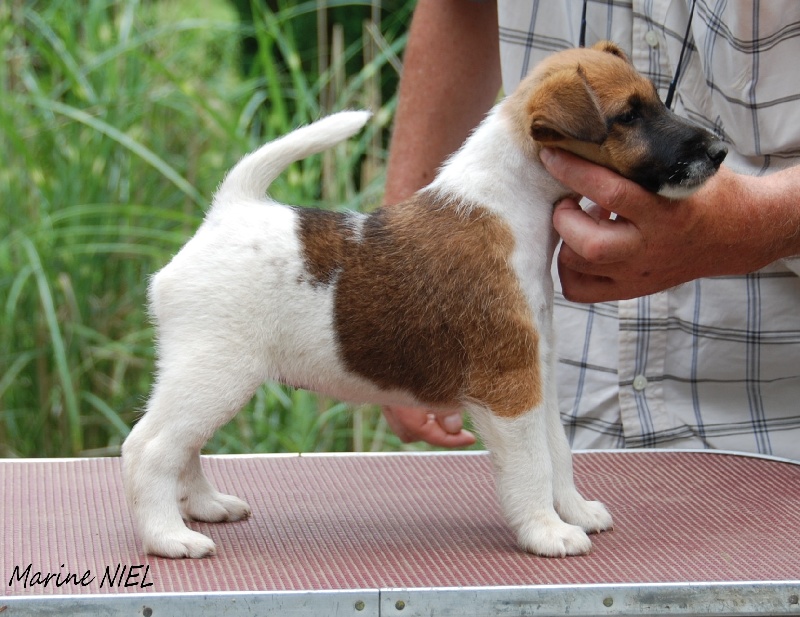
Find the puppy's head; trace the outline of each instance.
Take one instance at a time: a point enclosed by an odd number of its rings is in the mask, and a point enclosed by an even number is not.
[[[589,49],[572,49],[555,54],[535,68],[508,100],[513,120],[530,146],[537,150],[544,145],[559,147],[614,170],[649,190],[671,198],[687,197],[714,174],[728,153],[726,147],[710,133],[680,118],[666,108],[652,83],[638,73],[623,52],[612,43],[602,42]]]

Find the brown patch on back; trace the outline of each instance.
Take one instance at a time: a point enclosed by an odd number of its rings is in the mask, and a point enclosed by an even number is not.
[[[308,281],[314,284],[331,284],[351,251],[353,231],[346,218],[356,216],[351,213],[342,213],[310,208],[296,208],[299,220],[298,232],[304,253],[304,265],[310,277]]]
[[[316,224],[301,224],[304,252],[311,274],[322,281],[325,273],[336,271],[334,321],[342,360],[348,369],[385,389],[405,389],[421,402],[440,407],[455,407],[467,401],[479,402],[501,416],[516,416],[539,405],[542,396],[537,333],[533,327],[530,310],[509,263],[514,244],[513,235],[507,225],[482,207],[474,207],[463,213],[423,192],[405,203],[378,211],[366,217],[359,240],[348,234],[341,214],[323,215]]]

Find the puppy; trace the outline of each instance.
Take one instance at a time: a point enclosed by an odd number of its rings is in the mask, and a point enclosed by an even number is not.
[[[264,198],[268,186],[290,163],[326,149],[357,132],[370,118],[367,112],[342,112],[300,129],[247,155],[225,178],[201,227],[170,263],[153,277],[149,292],[150,311],[157,327],[157,378],[144,415],[123,445],[124,483],[129,504],[146,552],[167,557],[202,557],[216,553],[212,540],[186,527],[184,519],[213,522],[242,520],[251,514],[246,502],[217,491],[202,473],[198,452],[217,428],[232,417],[266,379],[315,390],[345,400],[469,411],[491,455],[501,508],[522,549],[545,557],[584,554],[592,548],[588,533],[611,529],[612,520],[602,503],[584,500],[574,486],[570,449],[560,422],[554,382],[555,358],[551,323],[553,294],[550,266],[557,240],[551,222],[553,205],[569,191],[545,172],[538,155],[544,144],[555,145],[607,166],[651,190],[670,197],[687,196],[715,172],[725,155],[724,145],[666,110],[651,83],[638,75],[619,48],[607,42],[592,49],[575,49],[553,55],[491,112],[429,186],[404,203],[366,215],[289,207]]]

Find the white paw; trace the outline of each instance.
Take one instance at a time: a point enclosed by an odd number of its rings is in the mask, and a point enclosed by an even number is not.
[[[588,533],[595,533],[609,530],[613,528],[613,521],[611,516],[603,504],[597,501],[587,501],[579,496],[577,496],[565,503],[559,504],[556,508],[561,518],[566,522],[580,527]]]
[[[214,542],[209,538],[185,527],[184,529],[169,533],[157,534],[143,541],[145,553],[171,558],[201,558],[216,554],[216,548]]]
[[[583,530],[579,527],[565,523],[557,518],[548,518],[543,520],[539,518],[535,521],[523,525],[518,534],[518,542],[521,548],[528,552],[547,557],[564,557],[568,555],[581,555],[590,552],[592,545],[591,541]]]
[[[213,493],[194,494],[181,501],[181,511],[184,518],[191,520],[206,522],[232,522],[247,519],[251,514],[251,510],[248,504],[239,498],[214,491]]]

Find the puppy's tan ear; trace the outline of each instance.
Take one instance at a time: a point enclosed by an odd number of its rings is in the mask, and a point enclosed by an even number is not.
[[[600,41],[591,47],[593,49],[612,54],[630,63],[630,61],[628,57],[620,47],[614,43],[610,41]]]
[[[580,66],[576,69],[572,68],[559,70],[546,77],[538,86],[528,102],[528,111],[530,115],[530,133],[534,140],[541,142],[556,142],[568,139],[601,144],[607,136],[606,125],[596,99],[587,82],[583,71]]]

